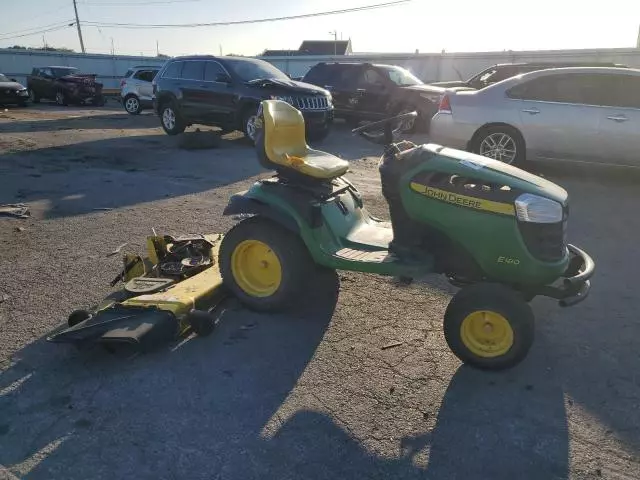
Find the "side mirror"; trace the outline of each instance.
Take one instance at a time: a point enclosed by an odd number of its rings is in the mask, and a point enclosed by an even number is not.
[[[230,76],[224,73],[219,73],[221,74],[217,74],[216,78],[216,82],[225,83],[229,84],[230,82],[231,84],[231,80]]]

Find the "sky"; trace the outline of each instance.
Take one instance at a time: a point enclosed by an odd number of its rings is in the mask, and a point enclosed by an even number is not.
[[[428,53],[445,51],[453,52],[635,47],[640,23],[640,0],[610,0],[589,6],[585,0],[482,0],[460,0],[446,1],[412,0],[406,4],[361,12],[258,24],[214,27],[145,29],[82,26],[86,51],[92,53],[110,53],[113,48],[116,54],[155,55],[157,51],[171,56],[189,54],[229,54],[258,55],[265,49],[297,49],[303,39],[332,40],[331,31],[338,31],[338,38],[351,38],[354,52],[415,52]],[[80,21],[155,24],[231,21],[313,13],[382,3],[386,0],[310,0],[295,2],[288,0],[77,0]],[[16,44],[34,47],[44,44],[81,51],[76,28],[70,27],[42,34],[42,27],[74,19],[73,0],[0,0],[2,11],[0,18],[0,48]]]

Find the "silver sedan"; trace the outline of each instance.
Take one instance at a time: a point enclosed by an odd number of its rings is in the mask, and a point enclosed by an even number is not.
[[[438,111],[431,120],[431,142],[473,152],[522,167],[524,160],[551,159],[636,166],[640,166],[640,70],[620,68],[592,67],[572,67],[543,70],[520,75],[476,91],[451,91],[443,94]]]

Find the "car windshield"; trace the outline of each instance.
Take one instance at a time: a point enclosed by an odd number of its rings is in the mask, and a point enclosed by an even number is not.
[[[384,67],[379,67],[381,71],[385,72],[390,80],[394,83],[399,86],[410,86],[423,84],[423,82],[406,69],[400,67],[390,66],[386,66]]]
[[[78,69],[76,68],[71,67],[67,68],[59,67],[52,67],[51,69],[53,73],[54,77],[59,78],[68,75],[78,73]]]
[[[10,81],[4,74],[0,74],[0,82],[10,82]]]
[[[288,80],[289,78],[282,72],[270,63],[261,60],[253,59],[230,58],[226,57],[224,60],[225,66],[231,69],[245,82],[261,79],[273,79]]]

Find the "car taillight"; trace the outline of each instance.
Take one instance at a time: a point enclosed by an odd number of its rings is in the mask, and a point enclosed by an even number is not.
[[[438,109],[438,113],[452,113],[451,107],[450,100],[449,96],[445,94],[446,95],[443,95],[440,101]]]
[[[126,80],[122,79],[120,83],[120,86],[121,88],[125,86],[126,82]]]

